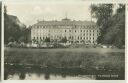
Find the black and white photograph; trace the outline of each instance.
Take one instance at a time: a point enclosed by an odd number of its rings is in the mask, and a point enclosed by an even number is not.
[[[34,0],[29,1],[25,0],[12,2],[14,1],[5,0],[4,5],[4,80],[125,80],[125,15],[125,10],[126,4],[121,3],[87,3],[79,1],[62,1],[54,0],[54,2],[49,0],[34,1]]]

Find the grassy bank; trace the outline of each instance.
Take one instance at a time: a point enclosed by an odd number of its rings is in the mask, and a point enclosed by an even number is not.
[[[117,69],[124,68],[124,50],[114,49],[86,49],[88,48],[82,49],[26,49],[9,48],[5,49],[5,63],[21,64],[28,65],[40,65],[46,67],[44,66],[53,67],[60,67],[65,68],[74,67],[89,68],[87,69],[96,68],[104,68]]]
[[[106,79],[106,78],[102,78],[98,75],[106,75],[110,74],[115,75],[119,75],[119,77],[114,79],[124,79],[125,60],[125,56],[124,49],[107,49],[85,48],[78,48],[68,49],[70,48],[64,49],[32,49],[14,48],[6,48],[5,51],[5,74],[8,74],[8,72],[12,71],[13,72],[27,71],[28,69],[32,71],[32,70],[35,71],[39,69],[41,71],[45,68],[51,68],[50,73],[53,69],[55,73],[56,67],[58,72],[58,68],[63,70],[62,73],[64,73],[64,70],[67,70],[70,74],[69,70],[74,71],[75,68],[75,72],[79,72],[81,74],[93,74],[97,76],[96,80],[97,79]],[[107,78],[109,79],[113,79],[114,78]],[[8,75],[4,75],[6,76]]]

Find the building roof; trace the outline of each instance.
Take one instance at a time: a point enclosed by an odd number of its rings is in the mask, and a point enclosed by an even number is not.
[[[74,21],[76,20],[71,21],[70,19],[66,18],[65,18],[60,21],[55,21],[57,20],[51,21],[39,21],[35,24],[31,26],[40,26],[53,25],[59,25],[57,26],[62,25],[85,25],[83,26],[92,25],[96,25],[96,23],[91,21]]]

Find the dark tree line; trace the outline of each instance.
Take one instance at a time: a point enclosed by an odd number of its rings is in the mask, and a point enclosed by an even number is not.
[[[101,34],[98,38],[97,40],[99,42],[97,43],[106,44],[114,45],[120,48],[125,45],[125,5],[123,4],[119,4],[117,8],[118,9],[114,9],[114,6],[116,5],[110,4],[99,4],[97,5],[92,5],[91,7],[91,11],[93,18],[96,18],[97,20],[97,24],[100,28],[100,32]]]
[[[15,41],[20,43],[21,42],[27,42],[28,40],[27,41],[28,37],[27,39],[28,34],[28,30],[25,25],[22,24],[22,26],[18,23],[20,23],[19,19],[15,16],[11,15],[8,15],[7,12],[6,7],[4,7],[4,43],[6,44],[10,42],[14,42]]]

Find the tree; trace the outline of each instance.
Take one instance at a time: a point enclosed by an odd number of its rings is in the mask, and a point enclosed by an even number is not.
[[[104,35],[105,33],[106,35],[106,32],[107,28],[111,26],[111,24],[110,20],[112,16],[113,11],[112,7],[113,9],[113,5],[111,4],[99,4],[97,5],[91,5],[91,13],[93,17],[97,19],[97,24],[100,28],[101,26],[100,31],[101,35],[99,36],[97,41],[99,42],[97,43],[103,43]]]
[[[50,38],[48,37],[46,37],[45,42],[50,42]]]
[[[112,26],[108,27],[110,28],[108,29],[106,35],[105,33],[104,41],[106,41],[106,43],[110,44],[114,44],[116,46],[120,48],[124,45],[125,45],[125,5],[119,5],[119,8],[115,11],[117,12],[113,15],[112,20],[112,24],[113,22]]]
[[[32,39],[32,43],[37,43],[37,41],[34,37],[34,39]]]
[[[18,41],[20,42],[24,42],[25,40],[26,39],[22,36],[21,36]]]
[[[9,41],[10,43],[9,38],[12,37],[13,37],[16,42],[18,42],[20,38],[25,38],[23,39],[25,43],[26,41],[26,34],[27,36],[26,26],[20,22],[18,18],[17,17],[12,15],[8,15],[7,12],[6,5],[4,8],[4,41],[6,45]]]
[[[92,5],[91,8],[91,12],[93,17],[97,19],[97,25],[102,28],[100,28],[100,34],[102,34],[98,37],[97,42],[103,44],[109,44],[114,45],[118,47],[120,47],[125,44],[125,5],[121,4],[119,6],[116,10],[115,14],[113,13],[113,9],[114,5],[110,4],[100,4],[96,5]]]
[[[67,43],[67,38],[65,37],[64,36],[61,40],[62,43]]]
[[[13,42],[15,41],[13,37],[9,37],[8,41]]]

